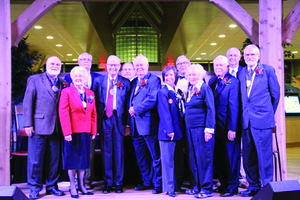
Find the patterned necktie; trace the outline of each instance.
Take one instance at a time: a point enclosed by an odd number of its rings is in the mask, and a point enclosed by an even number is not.
[[[112,79],[109,87],[107,100],[106,105],[106,114],[108,118],[112,116],[113,114],[113,104],[114,96],[114,92],[110,92],[114,90],[114,86],[113,85],[114,79]]]

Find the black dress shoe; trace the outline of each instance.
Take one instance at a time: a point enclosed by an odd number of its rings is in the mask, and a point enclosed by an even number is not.
[[[81,195],[94,195],[94,193],[87,191],[88,192],[83,192],[83,191],[81,188],[77,190],[79,191],[83,194]]]
[[[29,198],[33,200],[36,199],[38,199],[39,195],[39,194],[40,193],[31,191],[29,195]]]
[[[185,194],[189,195],[193,195],[197,193],[194,189],[186,189]]]
[[[111,187],[110,186],[106,186],[103,190],[102,192],[103,194],[107,194],[111,192]]]
[[[171,197],[176,197],[176,196],[175,192],[168,192],[165,194]]]
[[[122,186],[116,186],[115,192],[118,193],[123,193],[123,189]]]
[[[240,192],[240,195],[244,197],[247,197],[254,196],[260,191],[258,190],[249,190],[248,188],[248,190]]]
[[[150,189],[150,187],[148,186],[146,186],[142,184],[139,185],[134,188],[134,190],[141,191]]]
[[[49,194],[47,195],[51,194],[57,196],[64,196],[65,195],[64,192],[58,189],[54,188],[53,188],[49,190],[46,190],[46,194]]]
[[[162,193],[162,189],[159,187],[154,187],[152,191],[153,194],[157,194]]]
[[[79,196],[77,192],[74,196],[71,192],[71,189],[69,189],[69,191],[71,198],[79,198]]]
[[[234,191],[230,190],[227,190],[223,193],[219,195],[222,197],[228,197],[233,196],[237,194],[238,194],[238,190],[232,190]]]
[[[221,194],[225,192],[226,190],[227,189],[221,186],[218,187],[212,191],[215,193],[220,193]]]

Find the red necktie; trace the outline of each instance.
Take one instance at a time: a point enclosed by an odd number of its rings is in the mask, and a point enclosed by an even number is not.
[[[114,95],[110,92],[114,90],[114,84],[113,86],[114,79],[112,79],[110,85],[107,98],[106,107],[106,114],[108,118],[112,116],[113,114],[113,105]]]

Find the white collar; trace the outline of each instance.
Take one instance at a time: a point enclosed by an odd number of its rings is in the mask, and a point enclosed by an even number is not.
[[[201,80],[195,85],[193,86],[196,87],[199,92],[200,90],[200,89],[204,82],[205,81]]]

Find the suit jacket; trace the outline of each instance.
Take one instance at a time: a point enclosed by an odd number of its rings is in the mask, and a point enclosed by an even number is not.
[[[56,93],[52,90],[50,81],[45,73],[39,74],[30,76],[27,81],[27,85],[23,103],[24,115],[24,127],[34,127],[34,133],[40,135],[49,135],[53,133],[55,129],[56,119],[57,121],[57,102],[58,98],[56,97]],[[58,89],[58,94],[60,93],[61,83],[59,80],[57,85]]]
[[[124,134],[125,128],[127,124],[128,118],[128,103],[130,92],[130,81],[122,76],[118,75],[116,80],[117,84],[116,100],[117,114],[117,127],[119,128],[119,132]],[[94,81],[94,89],[96,96],[96,103],[98,116],[98,130],[102,130],[102,121],[106,114],[105,111],[106,107],[107,91],[108,74],[105,74],[107,75],[97,77]],[[123,85],[119,87],[118,84],[119,84]]]
[[[171,138],[166,135],[173,132],[174,132],[174,139],[172,140],[177,140],[182,138],[182,125],[183,121],[179,107],[179,103],[176,98],[175,93],[174,91],[169,90],[166,84],[163,88],[158,91],[158,107],[157,105],[160,122],[159,120],[158,139],[161,140],[168,140],[168,142]]]
[[[222,85],[220,89],[216,90],[217,81],[219,77],[215,76],[209,80],[209,85],[214,92],[215,101],[216,121],[216,137],[221,137],[219,138],[227,139],[228,130],[236,131],[238,126],[239,106],[239,80],[230,74],[228,73],[224,76]]]
[[[215,128],[215,113],[214,98],[213,93],[210,87],[204,83],[203,83],[200,89],[200,94],[198,95],[194,94],[191,98],[189,102],[186,102],[185,107],[185,120],[187,128],[203,127],[208,128]]]
[[[280,96],[280,88],[274,68],[268,65],[258,63],[260,64],[256,67],[260,69],[260,73],[254,72],[255,76],[252,88],[249,97],[247,96],[246,81],[246,73],[247,66],[240,71],[239,76],[241,91],[242,102],[243,116],[243,129],[247,129],[250,121],[252,127],[259,129],[263,129],[275,127],[275,121],[274,116],[279,102]]]
[[[89,89],[93,90],[94,86],[94,80],[98,77],[102,76],[103,75],[94,72],[90,72],[92,81],[91,86],[91,88]],[[71,86],[73,84],[72,80],[70,76],[70,74],[67,74],[64,79],[64,81],[68,83],[68,84],[67,86],[63,86],[66,87]]]
[[[84,108],[80,97],[77,90],[73,84],[71,87],[66,88],[62,90],[61,96],[59,104],[59,116],[62,128],[63,134],[65,136],[70,135],[73,133],[84,133],[82,132],[89,133],[96,135],[97,133],[97,116],[95,104],[95,98],[94,93],[91,89],[84,88],[86,97],[86,102],[87,106]]]
[[[133,136],[135,132],[135,125],[139,135],[146,135],[157,134],[158,126],[158,116],[156,107],[157,103],[157,92],[161,87],[161,83],[160,78],[148,72],[144,77],[142,83],[144,80],[145,85],[140,85],[137,91],[135,92],[138,82],[138,78],[135,78],[131,83],[131,93],[129,103],[129,107],[133,106],[135,113],[135,117],[130,117],[131,132]]]

